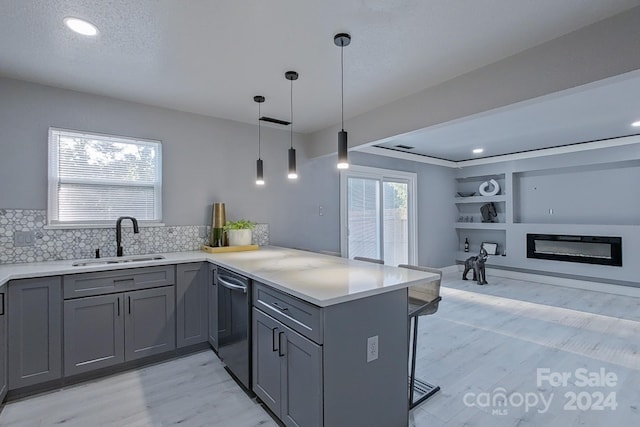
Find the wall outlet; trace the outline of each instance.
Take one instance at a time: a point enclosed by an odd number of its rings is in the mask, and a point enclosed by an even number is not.
[[[14,231],[14,247],[21,247],[34,246],[35,242],[34,235],[33,231]]]
[[[371,362],[378,359],[378,349],[379,351],[378,342],[378,337],[377,335],[375,336],[369,337],[367,341],[367,363]]]
[[[319,210],[319,216],[324,216],[324,210],[323,206],[319,206],[318,212]]]

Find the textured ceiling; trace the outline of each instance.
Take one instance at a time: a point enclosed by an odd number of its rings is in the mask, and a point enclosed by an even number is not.
[[[0,75],[40,82],[45,84],[254,124],[257,110],[251,98],[258,93],[267,97],[262,109],[264,115],[285,119],[289,118],[289,83],[283,73],[291,69],[301,73],[294,85],[295,131],[312,132],[340,122],[340,50],[332,43],[335,32],[351,32],[353,43],[345,49],[345,117],[349,118],[575,30],[638,5],[638,0],[545,0],[527,1],[497,0],[335,0],[309,1],[291,0],[181,1],[174,0],[0,0]],[[65,16],[77,16],[93,22],[101,30],[98,38],[90,39],[72,33],[61,24]]]

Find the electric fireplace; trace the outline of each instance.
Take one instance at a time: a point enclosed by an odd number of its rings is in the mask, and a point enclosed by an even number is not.
[[[564,235],[546,234],[527,234],[527,258],[533,258],[551,260],[605,265],[614,266],[622,266],[622,252],[621,237],[601,236]]]

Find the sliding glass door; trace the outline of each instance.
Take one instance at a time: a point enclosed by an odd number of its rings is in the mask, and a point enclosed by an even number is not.
[[[341,249],[343,256],[350,258],[358,256],[381,259],[388,265],[413,263],[416,256],[415,225],[415,174],[382,169],[353,166],[350,170],[341,172]]]

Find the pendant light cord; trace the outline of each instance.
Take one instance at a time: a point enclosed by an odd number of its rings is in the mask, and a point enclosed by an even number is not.
[[[343,51],[344,47],[342,42],[341,45],[341,123],[342,131],[344,131],[344,74],[343,55]]]
[[[258,121],[259,127],[259,155],[258,157],[260,160],[261,156],[261,125],[260,121],[261,113],[261,103],[259,102],[258,104],[259,108],[259,112],[258,117],[259,117]]]
[[[294,79],[290,80],[291,87],[290,94],[290,116],[291,120],[290,135],[290,140],[291,148],[293,148],[293,80]]]

